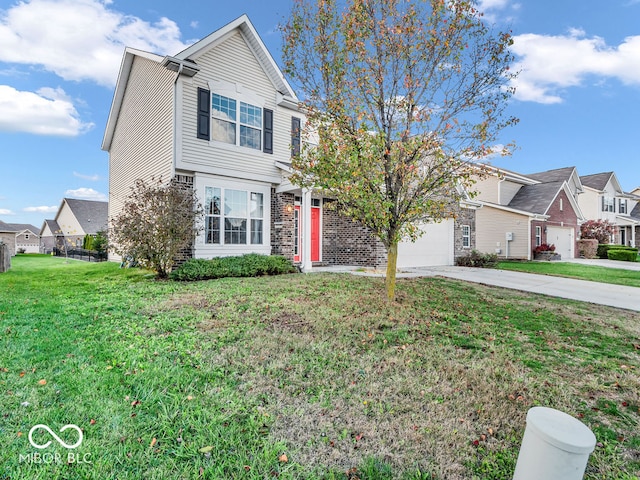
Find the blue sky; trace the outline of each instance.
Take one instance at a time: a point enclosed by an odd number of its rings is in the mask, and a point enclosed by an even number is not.
[[[0,220],[12,223],[31,223],[40,227],[44,218],[53,218],[63,197],[106,200],[108,192],[108,156],[100,147],[124,47],[128,46],[161,54],[174,54],[246,12],[276,61],[281,64],[281,39],[277,26],[289,12],[290,0],[236,0],[232,2],[213,0],[0,0]],[[513,30],[517,68],[521,71],[509,112],[521,119],[518,125],[503,132],[503,144],[514,140],[519,147],[512,157],[492,160],[494,165],[525,173],[576,165],[581,175],[614,170],[624,189],[631,190],[640,186],[638,143],[640,127],[640,0],[481,0],[487,19],[500,28]]]

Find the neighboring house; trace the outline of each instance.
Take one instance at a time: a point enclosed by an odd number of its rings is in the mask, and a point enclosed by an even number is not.
[[[41,229],[41,238],[40,249],[41,253],[49,253],[53,252],[55,248],[62,248],[64,244],[64,234],[56,221],[52,219],[45,219]]]
[[[101,231],[106,231],[108,227],[108,202],[64,198],[54,219],[45,220],[42,227],[41,248],[44,253],[49,253],[55,248],[61,249],[65,247],[82,247],[85,234],[94,235]]]
[[[364,227],[327,207],[333,201],[317,191],[303,190],[288,182],[292,155],[299,151],[305,116],[299,108],[299,100],[268,51],[245,14],[174,56],[162,56],[130,48],[125,49],[101,149],[109,152],[109,219],[119,214],[135,180],[174,179],[195,191],[205,210],[204,229],[195,239],[187,256],[202,258],[255,253],[284,255],[308,270],[315,264],[379,266],[387,263],[384,248]],[[424,226],[427,235],[416,244],[403,243],[399,248],[398,265],[452,264],[456,253],[472,248],[475,204],[466,201],[460,219]]]
[[[29,224],[6,223],[0,220],[0,241],[8,245],[11,257],[18,253],[39,253],[40,236],[39,238],[40,230],[36,227]]]
[[[630,214],[630,218],[636,222],[634,229],[634,233],[635,241],[633,245],[640,248],[640,186],[631,192],[631,194],[637,197],[637,201]]]
[[[624,192],[614,172],[604,172],[591,175],[581,176],[580,179],[584,187],[584,194],[578,197],[579,204],[587,219],[596,220],[607,220],[616,226],[616,232],[609,242],[622,245],[638,245],[640,229],[640,216],[637,207],[640,198],[637,194],[639,189],[631,193]]]
[[[476,247],[479,251],[497,254],[500,258],[523,259],[532,259],[535,247],[544,243],[554,244],[557,252],[565,258],[572,258],[576,256],[576,241],[579,231],[579,225],[585,219],[575,197],[583,190],[575,167],[564,168],[526,175],[492,167],[486,167],[487,175],[477,181],[474,189],[478,194],[473,198],[480,203],[481,207],[476,213]]]

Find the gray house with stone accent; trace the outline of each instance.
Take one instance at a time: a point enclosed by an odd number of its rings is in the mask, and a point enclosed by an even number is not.
[[[15,256],[18,253],[38,253],[40,241],[40,230],[36,227],[30,224],[6,223],[0,220],[0,241],[8,246],[8,249],[11,256]]]
[[[247,17],[244,15],[173,56],[163,56],[130,48],[125,50],[101,148],[109,153],[109,219],[119,214],[136,179],[174,179],[195,191],[205,210],[204,229],[195,239],[186,256],[201,258],[255,253],[284,255],[307,270],[318,264],[380,266],[386,263],[385,249],[366,228],[329,207],[332,201],[319,191],[303,190],[289,182],[292,155],[299,149],[305,116],[299,107],[299,100]],[[453,264],[456,255],[474,247],[475,203],[466,202],[457,219],[423,226],[427,234],[414,244],[404,242],[399,248],[398,265]]]

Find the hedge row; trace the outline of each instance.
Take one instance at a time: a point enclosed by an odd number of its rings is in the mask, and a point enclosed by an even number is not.
[[[598,244],[597,254],[598,258],[605,259],[609,258],[608,253],[611,250],[634,251],[637,255],[638,249],[633,247],[621,245],[611,244]]]
[[[252,277],[266,275],[276,275],[296,272],[296,269],[289,260],[281,256],[273,256],[254,254],[247,254],[242,256],[230,257],[219,257],[211,259],[190,259],[170,273],[170,279],[180,281],[191,281],[229,277]]]
[[[609,249],[607,252],[607,258],[610,260],[617,260],[633,262],[637,261],[638,253],[638,249]]]

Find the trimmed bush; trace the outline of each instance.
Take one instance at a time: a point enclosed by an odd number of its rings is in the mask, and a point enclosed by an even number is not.
[[[597,254],[598,242],[596,239],[581,239],[577,241],[579,255],[587,259],[591,259],[596,258]]]
[[[230,257],[218,257],[211,259],[190,259],[172,272],[169,278],[179,281],[191,281],[229,277],[252,277],[266,275],[276,275],[296,272],[295,268],[290,261],[281,256],[271,256],[255,254],[247,254],[242,256]]]
[[[496,268],[498,261],[498,257],[496,254],[488,253],[482,253],[474,249],[468,254],[464,256],[458,257],[456,260],[456,265],[461,266],[483,268]]]
[[[611,244],[598,244],[597,254],[598,258],[604,259],[608,259],[608,250],[635,250],[637,253],[637,249],[633,247],[621,245]]]
[[[634,262],[637,261],[638,249],[634,248],[630,248],[626,249],[608,249],[607,254],[608,259],[613,260],[617,260]]]

